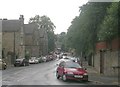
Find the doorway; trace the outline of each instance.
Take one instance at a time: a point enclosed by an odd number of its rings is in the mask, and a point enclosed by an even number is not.
[[[100,51],[100,72],[101,74],[104,73],[104,51]]]

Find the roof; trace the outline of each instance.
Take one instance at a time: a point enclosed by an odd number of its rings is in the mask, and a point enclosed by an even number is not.
[[[11,32],[20,30],[20,20],[2,20],[2,31],[5,32]]]
[[[25,34],[32,34],[35,28],[36,30],[37,28],[37,24],[32,24],[34,23],[30,24],[25,24],[24,27],[25,30]]]

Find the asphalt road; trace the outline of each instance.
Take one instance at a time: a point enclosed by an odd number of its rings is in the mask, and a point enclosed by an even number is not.
[[[12,67],[5,70],[1,71],[0,72],[2,72],[2,85],[83,85],[94,84],[91,82],[83,82],[69,81],[65,82],[60,79],[58,80],[56,77],[55,73],[57,60],[53,60],[55,61],[45,62],[47,63],[33,64],[29,65],[31,66],[21,67]]]

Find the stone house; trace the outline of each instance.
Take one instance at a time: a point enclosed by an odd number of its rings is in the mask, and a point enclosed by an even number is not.
[[[26,55],[39,57],[39,56],[43,55],[47,55],[48,51],[48,42],[47,31],[43,28],[39,28],[37,24],[33,23],[34,24],[24,24],[24,19],[23,15],[20,15],[19,19],[12,20],[8,20],[6,19],[0,20],[0,37],[1,35],[0,40],[0,45],[1,49],[0,52],[1,52],[0,56],[3,56],[0,58],[4,58],[8,65],[10,65],[14,64],[16,58],[25,58]]]
[[[33,56],[37,57],[44,56],[48,54],[48,41],[47,32],[44,28],[40,28],[36,23],[32,23],[30,24],[26,24],[24,25],[25,31],[25,51],[28,55],[29,54],[30,57],[35,57]]]
[[[39,28],[39,43],[40,47],[39,45],[39,52],[41,53],[38,53],[42,56],[44,56],[48,54],[48,40],[47,31],[44,27],[40,27],[42,28]]]
[[[24,40],[24,34],[23,29],[24,19],[22,15],[21,15],[19,19],[14,20],[10,20],[4,19],[0,21],[1,22],[2,30],[2,59],[3,57],[6,61],[8,65],[9,65],[13,64],[16,58],[19,57],[24,57],[24,46],[23,48]]]
[[[39,33],[37,24],[33,23],[31,24],[26,24],[24,25],[25,33],[25,51],[26,55],[29,55],[31,57],[39,57]]]
[[[98,71],[101,75],[102,74],[109,76],[118,76],[119,72],[118,71],[120,70],[120,66],[118,61],[120,61],[120,57],[119,59],[120,55],[119,56],[120,52],[120,45],[119,41],[120,43],[120,38],[116,38],[112,40],[111,44],[108,43],[104,41],[105,42],[98,42],[96,45],[96,52],[93,60],[92,61],[92,65],[94,65],[94,66]]]

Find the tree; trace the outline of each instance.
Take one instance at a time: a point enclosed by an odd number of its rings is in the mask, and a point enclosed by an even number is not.
[[[40,29],[44,29],[47,33],[48,41],[48,52],[53,51],[55,47],[55,42],[54,38],[55,40],[54,30],[56,27],[50,19],[50,18],[44,15],[45,16],[41,16],[37,15],[35,17],[31,17],[29,21],[29,23],[37,23]]]
[[[109,41],[110,43],[110,41],[118,36],[118,17],[119,19],[118,12],[118,3],[112,3],[111,7],[107,10],[107,15],[103,21],[100,27],[101,29],[98,34],[98,37],[101,42],[102,39],[102,41],[106,40],[104,41]]]
[[[107,9],[110,5],[112,3],[102,3],[92,2],[88,2],[88,3],[84,5],[81,7],[80,8],[80,12],[79,16],[75,17],[71,23],[71,25],[68,30],[67,35],[67,41],[69,45],[72,49],[75,49],[76,53],[80,55],[81,52],[88,55],[91,53],[94,53],[95,49],[95,45],[97,41],[98,37],[97,39],[97,34],[100,29],[99,27],[103,20],[106,14],[107,10]]]
[[[54,29],[55,27],[56,29],[56,27],[50,19],[49,17],[45,16],[45,15],[40,17],[39,15],[34,16],[36,17],[31,17],[29,21],[29,23],[37,23],[41,29],[42,28],[43,28],[47,30],[48,31],[52,31],[53,33]]]

